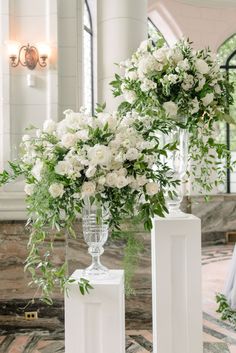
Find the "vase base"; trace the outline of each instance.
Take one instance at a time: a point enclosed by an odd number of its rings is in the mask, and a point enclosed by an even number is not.
[[[101,265],[99,267],[91,265],[83,271],[84,276],[89,277],[104,277],[108,275],[109,273],[109,271],[105,266]]]

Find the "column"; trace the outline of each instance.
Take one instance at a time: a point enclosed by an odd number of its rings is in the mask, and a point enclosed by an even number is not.
[[[138,47],[141,41],[147,39],[147,0],[98,0],[98,18],[97,22],[98,28],[98,62],[97,66],[98,72],[98,99],[99,103],[107,102],[107,109],[112,110],[116,109],[119,103],[119,99],[113,97],[109,83],[113,80],[115,73],[119,73],[119,68],[114,64],[120,62],[129,58]]]
[[[200,219],[190,214],[188,218],[173,219],[167,218],[165,219],[157,218],[153,221],[152,242],[152,283],[153,305],[153,353],[203,353],[202,340],[202,313],[201,290],[201,226]]]
[[[103,279],[90,278],[90,282],[93,287],[89,294],[81,295],[78,284],[74,283],[70,284],[68,293],[65,297],[65,353],[125,353],[125,316],[124,293],[124,270],[110,270],[109,275]],[[78,280],[83,276],[83,271],[76,270],[71,277]]]

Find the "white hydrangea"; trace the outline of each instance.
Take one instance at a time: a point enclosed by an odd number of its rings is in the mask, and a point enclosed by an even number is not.
[[[177,114],[178,110],[178,106],[175,102],[171,101],[170,101],[163,103],[163,107],[165,110],[167,115],[169,115],[171,117],[175,117]]]
[[[157,86],[157,84],[153,81],[145,78],[144,80],[143,78],[143,80],[140,87],[143,92],[147,92],[151,90],[156,88]]]
[[[54,198],[62,197],[65,191],[64,190],[64,185],[60,183],[54,183],[50,185],[49,190],[50,195]]]
[[[182,84],[181,85],[183,89],[187,91],[191,89],[193,87],[194,83],[194,78],[193,76],[189,74],[185,74],[184,76],[184,80]]]
[[[126,159],[130,161],[131,161],[135,160],[139,158],[139,151],[135,148],[130,148],[126,153]]]

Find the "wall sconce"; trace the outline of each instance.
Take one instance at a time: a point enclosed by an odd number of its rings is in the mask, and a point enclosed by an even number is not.
[[[26,67],[31,70],[34,70],[38,63],[40,67],[46,67],[47,65],[47,60],[49,56],[50,52],[50,50],[49,46],[45,43],[38,43],[34,46],[29,44],[25,45],[22,46],[21,43],[13,41],[8,41],[7,44],[10,61],[10,63],[12,67],[16,67],[20,64]]]

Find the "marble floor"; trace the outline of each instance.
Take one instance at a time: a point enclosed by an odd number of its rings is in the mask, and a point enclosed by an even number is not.
[[[228,270],[232,253],[233,245],[222,245],[218,246],[204,247],[202,253],[202,269],[203,291],[203,329],[204,353],[236,353],[236,331],[228,324],[220,320],[219,316],[216,312],[215,293],[222,290]],[[64,335],[63,331],[59,329],[52,332],[45,331],[40,328],[31,332],[23,328],[10,334],[3,334],[0,337],[0,353],[64,353]],[[126,353],[143,353],[152,352],[152,333],[144,328],[141,330],[132,330],[126,332]]]

